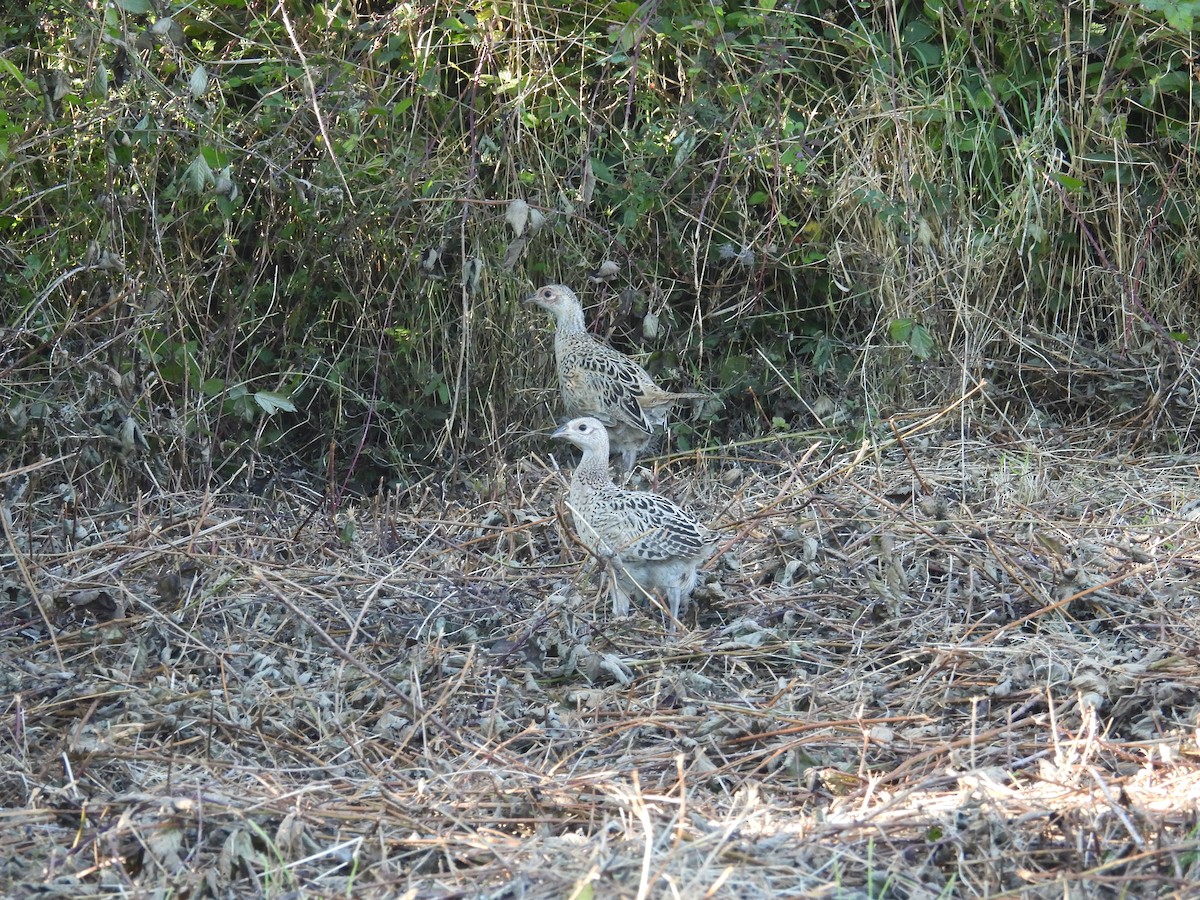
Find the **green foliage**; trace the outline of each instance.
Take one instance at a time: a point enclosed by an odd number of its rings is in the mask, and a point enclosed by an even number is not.
[[[948,3],[583,3],[563,7],[474,2],[454,7],[322,5],[270,9],[244,0],[180,7],[119,0],[98,19],[66,10],[41,28],[31,12],[0,25],[8,52],[0,57],[0,306],[8,331],[6,406],[70,389],[98,404],[92,362],[142,386],[119,401],[186,459],[234,462],[233,448],[278,439],[324,467],[331,437],[363,454],[334,461],[366,482],[439,452],[513,451],[512,436],[545,425],[546,347],[542,323],[515,302],[543,279],[576,283],[606,258],[619,262],[620,278],[586,293],[590,311],[623,350],[643,353],[669,384],[704,383],[725,401],[714,428],[730,436],[800,414],[792,398],[847,390],[852,371],[885,394],[867,406],[907,403],[889,358],[860,357],[880,328],[919,362],[951,358],[998,314],[1104,341],[1127,333],[1128,297],[1099,276],[1148,271],[1177,287],[1196,277],[1196,110],[1189,48],[1197,3],[1143,0],[1138,4]],[[1140,314],[1193,334],[1192,308],[1170,289],[1139,293]],[[517,197],[543,213],[547,224],[514,250],[504,210]],[[642,322],[650,312],[664,324],[648,339]],[[1003,308],[952,299],[1006,297]],[[176,430],[157,418],[166,409],[186,426]]]
[[[1200,13],[1200,2],[1192,0],[1140,0],[1139,5],[1146,10],[1162,13],[1166,21],[1171,27],[1183,32],[1189,32],[1195,29],[1196,20]]]
[[[932,335],[927,328],[911,318],[902,318],[891,321],[890,333],[893,340],[908,345],[914,357],[920,360],[927,360],[936,352],[936,345]]]

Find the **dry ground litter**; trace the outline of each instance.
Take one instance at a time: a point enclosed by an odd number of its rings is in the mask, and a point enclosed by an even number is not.
[[[674,637],[656,608],[613,620],[602,575],[565,526],[561,450],[502,465],[471,488],[427,482],[330,513],[319,485],[279,481],[258,492],[144,495],[122,503],[74,496],[58,464],[3,472],[5,551],[0,598],[0,887],[7,896],[523,897],[1106,897],[1195,895],[1200,844],[1197,459],[1094,453],[1086,433],[942,430],[935,417],[904,439],[846,454],[810,440],[783,440],[650,461],[640,479],[706,515],[728,535]]]

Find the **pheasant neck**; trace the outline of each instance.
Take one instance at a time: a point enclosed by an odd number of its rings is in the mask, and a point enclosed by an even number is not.
[[[611,477],[608,467],[608,457],[607,446],[602,447],[593,447],[585,449],[581,460],[575,470],[574,477],[579,480],[595,485],[611,483]]]
[[[556,317],[556,331],[560,334],[568,334],[587,333],[582,308],[577,304],[558,311]]]

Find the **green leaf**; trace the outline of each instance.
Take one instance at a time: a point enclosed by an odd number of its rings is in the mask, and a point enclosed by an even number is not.
[[[914,323],[908,342],[910,349],[917,358],[923,360],[929,359],[937,349],[936,344],[930,332],[922,325]]]
[[[780,163],[785,166],[791,166],[798,174],[804,174],[809,168],[810,162],[802,145],[798,142],[788,146],[783,152],[780,157]]]
[[[732,384],[746,374],[750,366],[748,357],[738,354],[727,357],[721,364],[719,378],[720,382],[724,387]]]
[[[1166,72],[1161,75],[1151,79],[1151,83],[1157,92],[1162,93],[1186,92],[1192,83],[1192,77],[1190,72],[1179,70],[1174,71]]]
[[[892,340],[899,343],[907,343],[912,333],[913,327],[915,323],[912,318],[900,318],[892,321],[889,326],[889,333]]]
[[[157,370],[159,378],[161,378],[164,383],[172,385],[178,385],[182,383],[185,376],[185,372],[183,366],[174,362],[166,362],[159,365]]]
[[[149,0],[117,0],[117,6],[129,13],[139,15],[147,14],[151,12],[151,6]]]
[[[215,148],[204,145],[201,149],[201,154],[211,169],[216,170],[224,168],[230,165],[231,161],[229,155]]]
[[[638,42],[641,29],[640,22],[629,21],[618,33],[615,39],[618,46],[623,52],[628,53]]]
[[[202,154],[195,158],[184,171],[183,176],[184,181],[188,188],[196,193],[200,193],[207,185],[212,183],[214,179],[214,173]]]
[[[831,370],[836,362],[836,348],[834,342],[827,336],[823,335],[816,340],[812,350],[813,368],[820,374]]]
[[[610,184],[615,183],[611,169],[605,164],[594,157],[591,160],[592,170],[595,177],[598,181]]]
[[[754,206],[763,204],[767,201],[768,197],[767,193],[763,191],[756,191],[751,194],[747,200],[748,205]]]
[[[18,68],[6,57],[0,56],[0,73],[4,73],[15,79],[29,95],[34,96],[38,94],[37,88],[31,80],[25,78]]]
[[[1145,10],[1162,12],[1168,23],[1172,28],[1185,32],[1193,30],[1196,18],[1200,13],[1200,3],[1195,0],[1141,0],[1141,5]]]
[[[914,19],[909,24],[904,27],[902,34],[902,41],[906,43],[912,43],[925,41],[934,34],[934,30],[930,24],[920,19]]]
[[[698,139],[697,135],[690,131],[685,129],[671,142],[675,147],[674,164],[676,168],[682,168],[688,161],[698,143]]]
[[[942,47],[923,41],[918,41],[906,45],[909,52],[925,66],[935,66],[940,64],[942,60]]]
[[[1049,176],[1065,189],[1073,193],[1077,193],[1082,192],[1085,186],[1085,182],[1080,179],[1060,173],[1052,172]]]
[[[1185,10],[1179,7],[1164,9],[1165,16],[1169,25],[1180,31],[1187,32],[1192,31],[1195,22],[1194,13],[1189,10]]]
[[[899,343],[906,343],[915,357],[921,360],[927,360],[936,352],[937,346],[930,332],[926,327],[910,317],[894,319],[889,325],[889,332],[893,340]]]
[[[267,391],[259,391],[254,394],[254,401],[270,416],[279,411],[290,412],[297,412],[296,407],[290,399],[278,393]]]

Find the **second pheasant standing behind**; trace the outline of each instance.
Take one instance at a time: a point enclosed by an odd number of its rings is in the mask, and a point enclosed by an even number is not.
[[[670,392],[659,388],[644,368],[628,357],[595,339],[586,329],[581,303],[573,291],[564,285],[545,285],[525,299],[548,310],[556,319],[555,344],[556,365],[565,412],[569,417],[592,416],[606,427],[611,449],[620,455],[625,469],[632,469],[636,455],[648,445],[656,430],[665,426],[668,412],[680,400],[705,398],[707,394]]]

